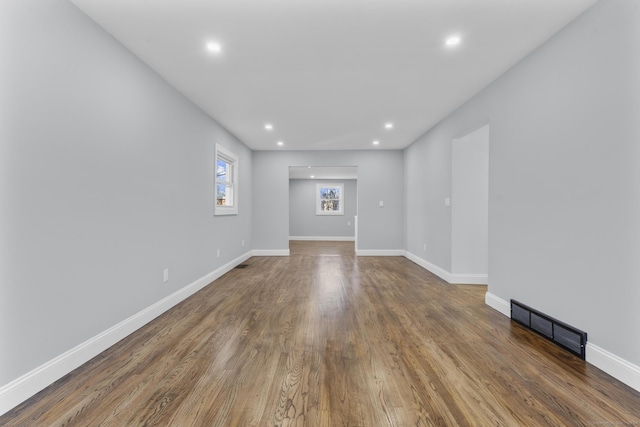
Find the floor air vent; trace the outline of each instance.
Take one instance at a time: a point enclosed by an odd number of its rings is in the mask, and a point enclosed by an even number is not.
[[[512,299],[511,302],[511,319],[534,331],[584,360],[587,338],[587,333],[568,325]]]
[[[240,264],[235,267],[237,269],[243,269],[248,267],[248,264]]]

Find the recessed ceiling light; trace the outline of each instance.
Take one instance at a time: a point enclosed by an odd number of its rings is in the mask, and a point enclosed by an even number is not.
[[[282,141],[278,141],[277,144],[279,146],[283,146],[284,144],[284,142]]]
[[[310,175],[310,178],[315,178],[315,176],[314,175]]]
[[[207,49],[212,52],[219,53],[217,52],[221,52],[222,48],[220,44],[216,42],[211,42],[207,43]]]
[[[446,42],[446,45],[451,47],[460,44],[461,40],[460,36],[452,36],[448,38],[447,37],[445,44]]]
[[[266,130],[271,130],[273,129],[273,125],[268,123],[266,124],[264,125],[266,126],[264,126]]]
[[[378,140],[374,140],[373,143],[373,145],[379,145],[379,141]]]
[[[385,125],[385,129],[391,129],[393,128],[393,124],[391,123],[386,123]]]

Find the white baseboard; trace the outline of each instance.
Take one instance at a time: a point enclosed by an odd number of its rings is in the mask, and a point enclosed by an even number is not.
[[[587,342],[586,351],[586,361],[620,381],[640,392],[640,367],[594,344]],[[488,292],[485,295],[485,303],[510,318],[510,303]]]
[[[488,274],[461,274],[451,273],[451,279],[450,283],[460,284],[481,285],[488,285]]]
[[[252,256],[290,256],[290,252],[289,249],[275,250],[258,249],[254,249],[252,252]]]
[[[88,361],[119,341],[195,293],[252,256],[250,251],[235,259],[128,318],[86,341],[60,355],[0,388],[0,416]]]
[[[510,303],[501,298],[500,298],[489,292],[486,292],[485,297],[485,304],[491,307],[506,316],[510,318],[511,314]]]
[[[405,252],[404,256],[408,259],[415,263],[449,283],[453,283],[451,273],[425,260],[410,252],[406,251]]]
[[[455,274],[448,271],[419,257],[411,252],[405,251],[404,256],[408,259],[417,264],[441,278],[447,282],[453,284],[469,284],[488,285],[488,274]]]
[[[586,360],[593,365],[636,390],[640,392],[640,367],[594,344],[587,342],[586,351]]]
[[[355,236],[289,236],[289,240],[298,241],[355,241]]]
[[[384,249],[356,249],[356,255],[359,256],[404,256],[405,252],[404,250]]]

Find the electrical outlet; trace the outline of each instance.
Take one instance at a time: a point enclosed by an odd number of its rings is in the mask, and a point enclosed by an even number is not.
[[[351,226],[351,222],[349,220],[347,223],[348,226]]]
[[[169,269],[167,268],[166,267],[163,271],[163,282],[167,282],[169,279]]]
[[[426,251],[427,249],[427,245],[425,242],[423,245],[423,250]]]
[[[217,249],[217,256],[219,259],[220,255],[220,249]]]
[[[245,245],[245,240],[242,240],[241,243],[241,247],[243,247],[244,249]]]

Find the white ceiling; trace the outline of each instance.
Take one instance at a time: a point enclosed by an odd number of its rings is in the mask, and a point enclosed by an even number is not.
[[[593,4],[595,0],[70,0],[192,101],[253,150],[402,149],[491,82]],[[462,36],[462,43],[456,48],[447,48],[443,41],[453,33]],[[220,42],[223,51],[215,55],[205,48],[210,41]],[[391,131],[384,128],[386,121],[395,124]],[[265,123],[273,123],[271,132],[264,129]],[[281,148],[275,144],[278,140],[285,142]]]

